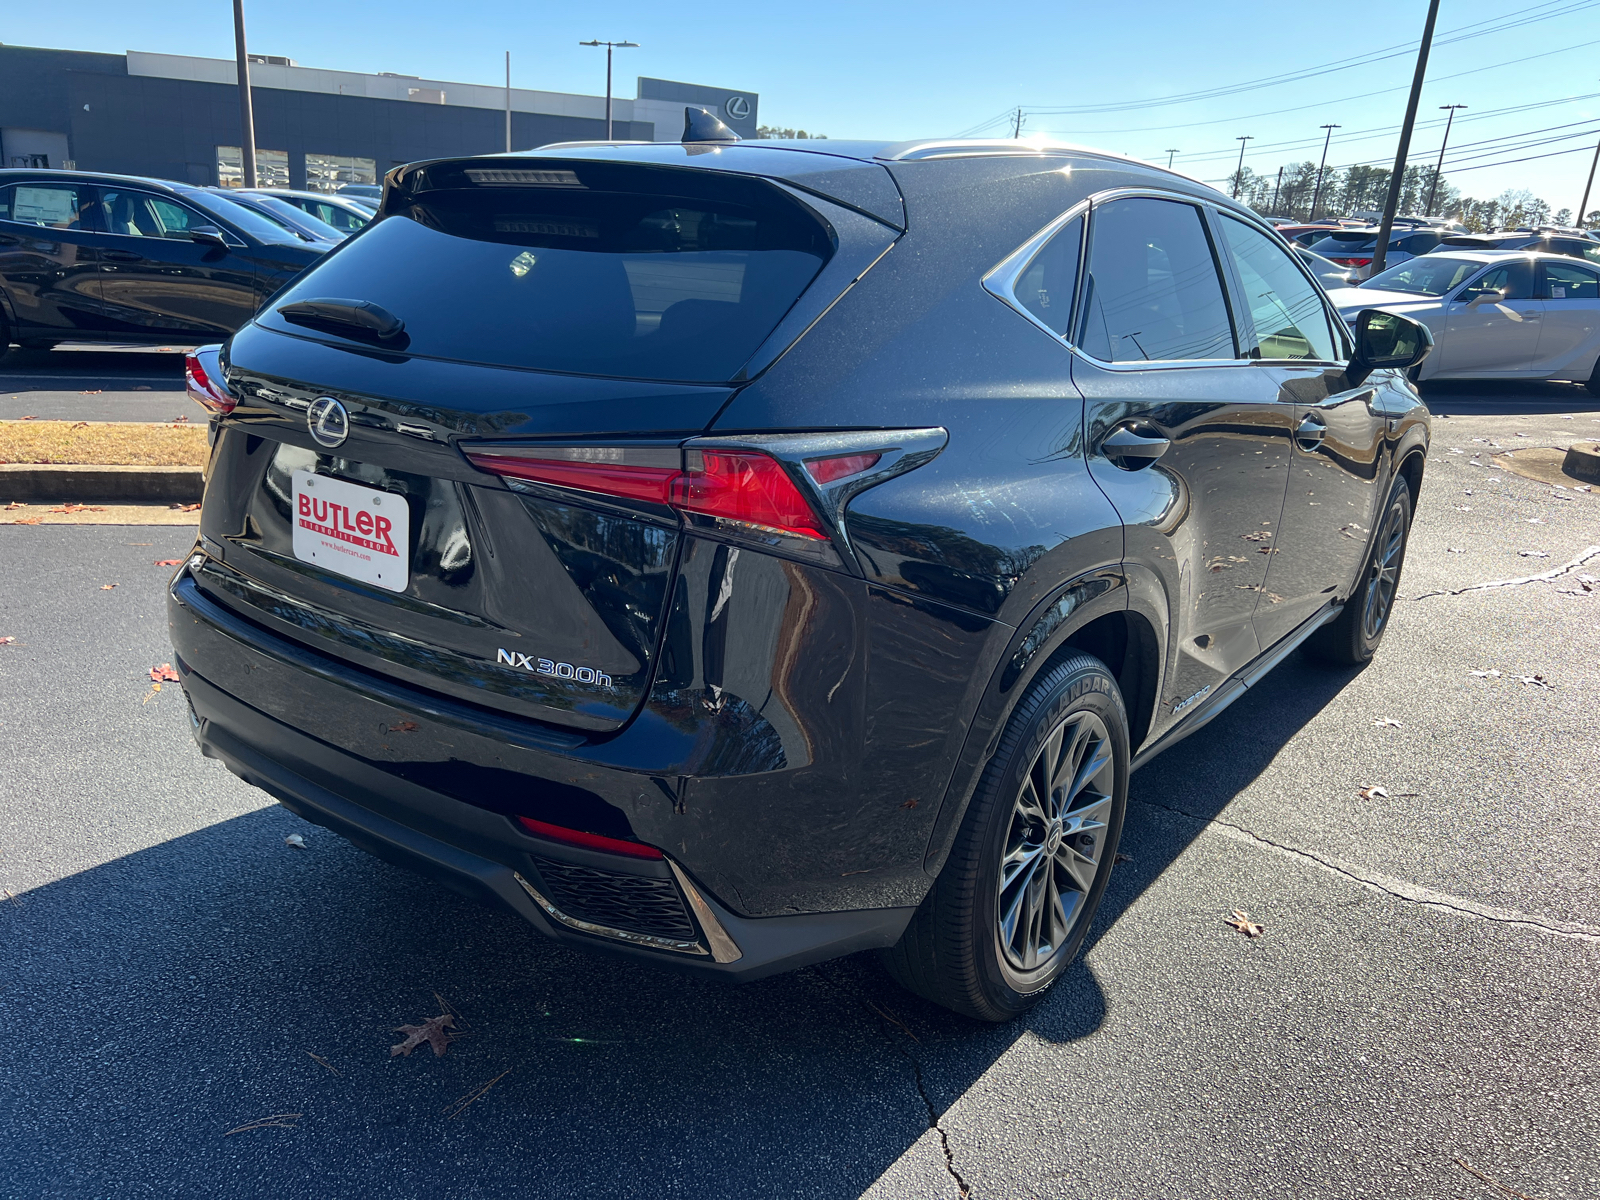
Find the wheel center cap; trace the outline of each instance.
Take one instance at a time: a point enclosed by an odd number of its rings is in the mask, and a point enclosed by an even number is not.
[[[1059,818],[1052,820],[1047,828],[1044,844],[1044,850],[1047,855],[1053,856],[1059,851],[1065,836],[1063,821]]]

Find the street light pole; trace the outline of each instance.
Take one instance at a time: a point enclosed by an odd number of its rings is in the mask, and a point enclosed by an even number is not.
[[[1173,157],[1180,151],[1176,149],[1169,149],[1166,151],[1169,155],[1168,170],[1172,169]]]
[[[1439,106],[1441,110],[1448,110],[1447,121],[1447,126],[1441,146],[1435,172],[1431,182],[1425,207],[1424,216],[1431,216],[1434,199],[1438,181],[1442,172],[1442,164],[1453,120],[1454,110],[1468,108],[1463,104],[1450,104]]]
[[[1281,192],[1282,178],[1284,169],[1281,165],[1278,169],[1273,199],[1271,207],[1274,214],[1278,212],[1278,203]]]
[[[1376,276],[1384,269],[1388,244],[1403,185],[1403,177],[1435,27],[1440,0],[1430,0],[1402,129],[1369,276]]]
[[[1241,141],[1241,149],[1238,167],[1236,171],[1235,184],[1233,194],[1234,199],[1238,198],[1242,182],[1243,161],[1248,141],[1254,140],[1254,136],[1241,136],[1235,139]]]
[[[241,151],[243,187],[254,189],[258,186],[255,137],[244,20],[243,0],[233,0],[236,49],[237,71],[242,131],[241,136]]]
[[[1591,168],[1579,208],[1576,227],[1580,229],[1584,228],[1585,213],[1595,176],[1596,166],[1600,164],[1600,143],[1597,143],[1596,152],[1591,164]]]
[[[1328,124],[1320,127],[1326,131],[1324,149],[1319,167],[1312,204],[1308,214],[1308,221],[1314,221],[1316,210],[1320,197],[1329,145],[1331,141],[1332,130],[1343,127],[1337,124]]]
[[[606,140],[610,142],[613,138],[612,66],[613,51],[617,48],[637,48],[640,44],[629,41],[613,41],[591,40],[586,42],[580,42],[580,46],[593,47],[605,46],[607,50],[606,91],[605,109],[606,113]]]
[[[511,80],[510,53],[508,49],[505,53],[506,80],[505,89],[505,151],[510,154],[512,147]]]

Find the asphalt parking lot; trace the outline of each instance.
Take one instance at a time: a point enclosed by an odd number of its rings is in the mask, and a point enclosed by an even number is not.
[[[574,952],[303,823],[196,752],[177,685],[153,692],[149,668],[169,660],[162,590],[193,531],[143,526],[0,527],[0,700],[0,1022],[9,1034],[0,1063],[0,1197],[778,1197],[1369,1198],[1590,1200],[1600,1193],[1600,655],[1600,583],[1600,494],[1528,480],[1494,465],[1498,452],[1600,438],[1600,403],[1580,388],[1480,386],[1433,391],[1436,435],[1393,626],[1368,670],[1332,671],[1295,656],[1212,725],[1136,774],[1119,866],[1082,961],[1027,1019],[980,1027],[906,996],[864,955],[735,989]],[[62,373],[117,385],[56,391],[54,403],[141,403],[166,365],[100,368],[97,361]],[[390,1057],[396,1028],[441,1012],[457,1013],[462,1034],[445,1056]],[[1555,571],[1594,554],[1553,579],[1483,589],[1473,585]],[[1224,922],[1238,908],[1266,929],[1249,939]]]

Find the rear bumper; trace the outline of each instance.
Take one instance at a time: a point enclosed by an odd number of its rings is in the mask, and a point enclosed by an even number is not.
[[[425,711],[367,677],[332,678],[327,660],[251,626],[205,599],[184,571],[169,594],[169,621],[183,686],[192,705],[200,750],[309,821],[325,826],[380,858],[418,870],[467,895],[509,908],[551,937],[571,945],[645,959],[679,969],[747,980],[897,941],[915,909],[904,906],[756,917],[735,913],[694,875],[691,863],[638,859],[556,843],[526,834],[505,812],[464,802],[402,775],[407,763],[375,761],[371,756],[413,736],[461,755],[463,772],[482,754],[473,739],[493,742],[510,767],[543,760],[539,774],[521,776],[524,785],[582,775],[585,784],[602,792],[640,786],[638,775],[571,758],[572,745],[542,747],[497,741],[492,730],[470,730],[450,710]],[[562,898],[574,895],[571,880],[599,891],[601,907],[620,892],[645,895],[658,923],[611,919]],[[451,757],[429,765],[433,778],[459,764]],[[669,925],[676,921],[680,931],[658,927],[666,909]],[[314,725],[326,736],[312,736],[303,726]]]

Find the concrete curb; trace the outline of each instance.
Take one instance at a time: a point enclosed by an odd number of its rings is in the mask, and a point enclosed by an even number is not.
[[[193,503],[200,501],[203,490],[203,470],[198,467],[66,465],[0,464],[0,501],[39,502],[43,501],[106,502],[142,502]]]
[[[1571,475],[1590,482],[1600,483],[1600,443],[1587,445],[1573,445],[1567,449],[1562,470]]]

